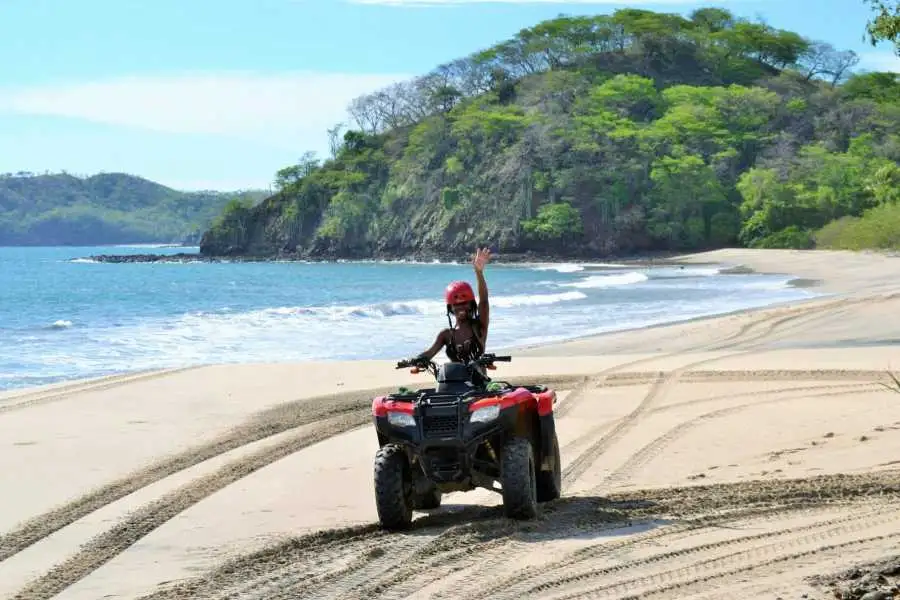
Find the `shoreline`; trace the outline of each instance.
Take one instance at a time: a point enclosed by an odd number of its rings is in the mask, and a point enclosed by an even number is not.
[[[820,269],[810,270],[799,264],[793,269],[783,268],[786,257],[798,257],[801,264],[811,257],[845,257],[862,261],[897,258],[887,254],[828,250],[764,250],[731,248],[691,254],[680,254],[667,257],[634,257],[614,261],[627,267],[695,266],[719,268],[722,275],[760,274],[790,277],[786,285],[799,289],[815,288],[815,297],[773,302],[760,306],[750,307],[656,323],[581,335],[545,342],[512,344],[500,347],[499,352],[525,356],[567,355],[572,348],[591,354],[604,351],[608,342],[619,343],[623,338],[653,334],[663,335],[668,331],[701,326],[726,319],[740,318],[769,312],[789,309],[852,296],[861,291],[842,282],[842,274],[824,272]],[[56,386],[65,386],[98,379],[127,377],[148,369],[103,372],[95,376],[65,378],[46,383],[0,388],[0,410],[6,398]],[[563,264],[584,265],[585,273],[591,270],[591,264],[600,262],[596,258],[584,263],[577,261],[560,259],[555,262],[530,259],[526,261],[507,261],[511,264]],[[240,360],[231,362],[207,362],[161,367],[150,371],[160,372],[176,368],[200,368],[212,366],[249,364]],[[365,360],[380,360],[390,364],[394,359],[356,359],[268,361],[272,364],[300,364],[312,362],[325,362],[335,364]],[[172,255],[148,255],[166,259]],[[900,260],[896,260],[898,271],[900,276]],[[336,262],[328,260],[304,262]]]
[[[554,354],[570,344],[582,344],[587,343],[602,344],[605,340],[616,336],[639,335],[643,332],[662,331],[667,328],[694,325],[721,319],[793,306],[830,298],[833,294],[816,291],[816,296],[809,298],[773,302],[760,306],[741,308],[718,313],[707,314],[595,333],[584,334],[546,342],[528,343],[516,343],[499,347],[498,352],[527,356],[535,353],[544,354]],[[820,288],[826,285],[826,281],[818,278],[803,277],[792,273],[758,270],[749,265],[730,260],[720,261],[706,259],[708,252],[695,255],[679,255],[665,259],[636,258],[616,262],[627,267],[702,266],[719,268],[722,275],[745,275],[749,274],[778,275],[792,278],[785,282],[787,286],[799,289]],[[52,382],[12,387],[0,388],[0,408],[4,403],[4,397],[45,389],[49,386],[64,386],[90,380],[130,376],[148,369],[103,372],[95,376],[58,379]],[[175,368],[194,368],[210,366],[247,364],[244,360],[225,362],[205,362],[161,367],[154,371],[162,371]],[[321,361],[317,359],[304,360],[266,361],[278,364],[294,364]],[[584,265],[585,273],[591,270],[591,263],[582,263],[571,261],[562,261],[554,264],[567,264]],[[368,358],[323,360],[329,363],[341,363]],[[522,264],[552,264],[545,261],[530,261]],[[388,363],[395,359],[372,359],[383,360]]]
[[[701,325],[705,322],[734,317],[746,316],[760,313],[810,304],[838,296],[836,295],[823,295],[815,297],[782,301],[760,306],[736,309],[725,312],[698,316],[622,329],[584,335],[551,342],[503,347],[503,353],[530,355],[535,352],[542,355],[546,352],[553,353],[557,346],[579,343],[590,342],[602,343],[604,339],[627,334],[631,332],[650,332],[680,326]]]

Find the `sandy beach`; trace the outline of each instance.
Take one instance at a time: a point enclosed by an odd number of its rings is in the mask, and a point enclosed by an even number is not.
[[[825,295],[805,302],[510,351],[514,361],[497,365],[496,378],[549,384],[559,392],[556,417],[563,467],[563,497],[543,505],[536,521],[514,522],[499,515],[500,496],[484,490],[444,495],[442,508],[418,512],[411,532],[387,533],[378,528],[372,485],[373,457],[378,445],[370,420],[371,397],[401,386],[429,386],[429,377],[394,369],[394,361],[221,365],[134,374],[0,393],[0,598],[80,600],[114,599],[461,598],[821,598],[891,587],[900,582],[900,388],[892,392],[889,371],[900,373],[900,258],[871,253],[759,250],[725,250],[679,257],[686,263],[721,263],[762,272],[788,274]],[[862,569],[853,580],[838,574],[854,566]]]

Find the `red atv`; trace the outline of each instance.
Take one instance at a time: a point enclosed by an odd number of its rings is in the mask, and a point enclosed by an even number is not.
[[[530,519],[537,515],[537,503],[557,499],[561,493],[561,465],[553,409],[556,399],[556,391],[540,385],[514,386],[506,382],[491,382],[484,369],[496,369],[494,362],[509,362],[511,357],[486,354],[468,363],[448,362],[438,367],[426,358],[398,361],[396,368],[411,368],[414,374],[426,369],[436,378],[437,387],[397,393],[374,398],[372,405],[373,419],[380,447],[375,456],[374,481],[377,510],[382,527],[389,530],[404,529],[411,525],[413,509],[439,508],[443,493],[485,488],[502,494],[505,514],[511,518]]]

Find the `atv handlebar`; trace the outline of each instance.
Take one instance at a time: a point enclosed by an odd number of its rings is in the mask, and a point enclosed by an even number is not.
[[[396,367],[397,369],[413,367],[414,368],[425,368],[429,366],[435,364],[429,360],[422,357],[414,357],[416,358],[407,359],[397,362]]]
[[[426,369],[436,369],[435,362],[423,357],[415,357],[408,359],[398,361],[395,368],[399,369],[406,368],[412,368],[417,370]],[[494,362],[511,362],[512,356],[499,356],[491,353],[487,353],[482,355],[478,358],[471,362],[484,366],[490,367]]]
[[[512,357],[507,355],[505,356],[500,356],[493,354],[484,354],[477,360],[483,364],[489,364],[495,362],[511,362]]]

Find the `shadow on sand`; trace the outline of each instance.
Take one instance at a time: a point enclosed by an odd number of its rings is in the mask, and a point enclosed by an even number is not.
[[[462,529],[477,542],[514,535],[522,541],[538,542],[553,539],[590,539],[635,534],[674,523],[674,520],[661,518],[653,514],[656,503],[646,500],[612,500],[602,497],[583,496],[579,497],[564,497],[554,501],[540,504],[537,517],[530,520],[517,520],[505,517],[502,505],[482,506],[463,504],[443,504],[439,509],[416,511],[412,525],[405,533],[412,535],[418,534],[433,535],[436,529]]]

